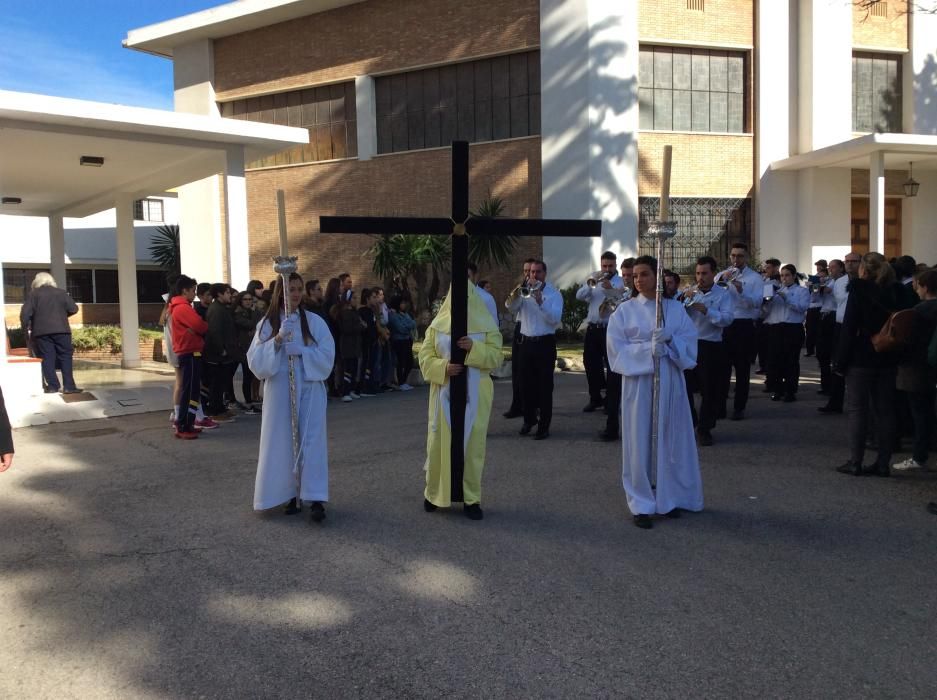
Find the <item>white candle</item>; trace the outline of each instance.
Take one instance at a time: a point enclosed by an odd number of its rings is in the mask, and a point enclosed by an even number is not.
[[[288,254],[287,227],[286,222],[285,197],[283,190],[277,190],[277,200],[279,229],[280,255],[286,257]]]
[[[667,221],[669,218],[670,192],[672,149],[671,145],[664,145],[661,187],[660,210],[659,221]]]

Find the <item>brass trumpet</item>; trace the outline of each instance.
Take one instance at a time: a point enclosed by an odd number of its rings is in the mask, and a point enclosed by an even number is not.
[[[521,281],[509,294],[506,300],[506,303],[510,302],[520,291],[523,297],[523,289],[528,288],[529,277],[524,276]]]
[[[676,299],[681,302],[684,306],[688,308],[696,302],[695,298],[699,291],[699,285],[693,285],[683,289],[676,295]]]
[[[742,269],[733,266],[722,272],[718,285],[721,286],[726,287],[730,284],[740,279],[742,275]]]
[[[599,270],[592,274],[586,281],[587,286],[594,289],[598,284],[611,278],[613,273],[606,272]]]
[[[631,298],[633,294],[633,290],[627,286],[620,289],[610,290],[615,292],[614,296],[610,296],[602,301],[599,307],[599,311],[600,317],[605,318],[611,315],[616,310],[618,306]]]
[[[525,299],[531,297],[533,293],[539,291],[544,285],[538,280],[534,280],[531,282],[528,278],[524,284],[519,287],[521,297]]]

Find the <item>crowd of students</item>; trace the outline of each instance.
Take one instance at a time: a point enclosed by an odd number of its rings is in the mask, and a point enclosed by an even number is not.
[[[166,337],[167,358],[177,371],[172,427],[177,438],[195,439],[201,431],[235,419],[237,413],[256,416],[262,412],[262,386],[249,367],[247,355],[257,329],[272,303],[276,279],[267,286],[253,279],[241,293],[226,283],[199,283],[184,275],[173,280],[160,321]],[[413,388],[407,381],[414,366],[413,343],[417,333],[410,296],[400,292],[387,301],[383,288],[376,287],[355,291],[351,275],[345,273],[329,280],[324,290],[316,278],[305,283],[301,305],[324,320],[330,331],[336,348],[334,369],[328,380],[329,396],[346,402],[373,397],[388,391],[408,391]],[[198,386],[198,399],[188,399],[187,386]],[[235,392],[235,377],[241,369],[240,398]],[[193,415],[189,426],[185,419],[190,402]]]

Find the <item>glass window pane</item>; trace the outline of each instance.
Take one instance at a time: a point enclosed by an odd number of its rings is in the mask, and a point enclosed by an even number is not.
[[[679,131],[687,131],[692,130],[692,109],[691,92],[688,90],[674,90],[672,94],[673,96],[673,129]]]
[[[735,54],[727,56],[728,74],[728,91],[732,93],[736,93],[740,94],[744,93],[744,56]]]
[[[94,276],[96,299],[97,303],[118,303],[119,299],[118,295],[117,274],[117,270],[105,270],[97,269]]]
[[[665,89],[654,89],[654,130],[672,130],[672,99],[673,91]]]
[[[653,101],[654,92],[652,88],[639,88],[639,128],[645,130],[653,130],[654,126]]]
[[[658,89],[661,88],[670,88],[673,86],[672,75],[672,67],[673,55],[668,49],[656,49],[654,52],[654,87]]]
[[[726,92],[728,88],[728,66],[726,54],[719,52],[713,52],[710,58],[710,90],[713,92]]]
[[[728,93],[728,122],[727,127],[729,132],[736,133],[744,133],[744,97],[742,94]]]
[[[694,52],[692,56],[692,89],[695,91],[710,91],[709,63],[709,57],[708,53],[702,52]]]
[[[639,68],[638,81],[639,87],[653,87],[654,63],[654,52],[650,49],[641,49],[639,52]]]
[[[91,303],[93,300],[92,270],[88,269],[66,269],[66,285],[67,291],[74,301],[81,303]]]
[[[727,93],[712,92],[710,95],[710,131],[715,132],[726,132],[728,129],[728,114]]]
[[[673,85],[674,89],[683,90],[689,90],[692,86],[692,56],[690,50],[678,49],[673,51],[673,62],[672,66],[673,74]]]
[[[705,132],[710,130],[710,94],[707,92],[693,90],[692,93],[692,130]]]

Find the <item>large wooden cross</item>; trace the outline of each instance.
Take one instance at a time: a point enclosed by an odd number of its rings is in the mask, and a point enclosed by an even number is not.
[[[454,141],[452,145],[452,168],[451,172],[452,214],[447,218],[320,216],[320,232],[327,233],[392,235],[397,234],[445,235],[452,236],[451,335],[451,363],[464,364],[465,351],[457,347],[455,341],[467,335],[467,284],[468,237],[472,235],[593,237],[601,235],[601,220],[549,220],[471,217],[469,213],[469,147],[467,141]],[[464,466],[464,425],[467,388],[466,373],[450,378],[451,454],[451,500],[458,502],[463,500],[462,481]]]

